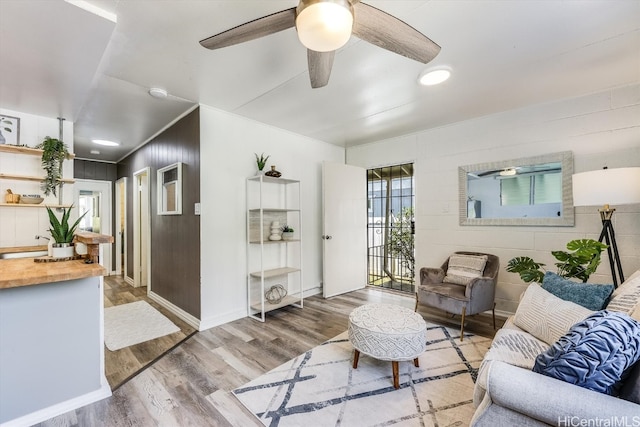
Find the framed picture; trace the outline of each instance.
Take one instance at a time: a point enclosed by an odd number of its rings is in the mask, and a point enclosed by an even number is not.
[[[3,115],[0,114],[0,144],[18,145],[20,138],[20,118]]]

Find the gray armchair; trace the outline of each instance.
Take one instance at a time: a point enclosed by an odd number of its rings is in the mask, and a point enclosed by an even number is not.
[[[478,277],[467,277],[462,278],[447,274],[451,257],[446,260],[440,268],[420,268],[420,281],[416,293],[416,312],[419,304],[438,308],[455,315],[461,315],[461,323],[460,340],[463,341],[465,315],[477,314],[489,310],[493,311],[493,326],[495,330],[495,291],[499,269],[499,258],[495,255],[473,252],[461,252],[451,255],[469,255],[473,257],[479,257],[486,256],[486,264]],[[461,257],[456,257],[457,261]],[[473,276],[473,272],[468,275]]]

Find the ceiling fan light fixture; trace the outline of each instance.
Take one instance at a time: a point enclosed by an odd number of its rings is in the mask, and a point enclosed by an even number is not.
[[[420,75],[418,80],[421,85],[426,86],[430,86],[439,84],[449,79],[451,73],[450,69],[446,68],[439,68],[437,69],[430,69],[425,71]]]
[[[348,0],[303,0],[298,7],[296,19],[296,28],[300,42],[306,47],[311,50],[319,52],[327,52],[336,50],[347,43],[351,35],[353,24],[353,15],[351,6]]]

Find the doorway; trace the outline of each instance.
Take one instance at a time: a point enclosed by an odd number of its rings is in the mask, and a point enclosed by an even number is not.
[[[74,203],[78,208],[78,217],[83,215],[78,226],[78,231],[86,231],[108,235],[112,235],[111,211],[112,209],[112,185],[110,181],[88,180],[76,179],[74,187]],[[107,274],[111,274],[112,270],[111,245],[100,245],[100,264],[107,270]]]
[[[133,267],[134,279],[134,287],[147,287],[147,293],[150,292],[150,232],[150,193],[149,189],[150,169],[151,168],[147,167],[134,173],[133,206],[133,222],[134,263]]]
[[[127,266],[126,235],[127,224],[126,219],[126,200],[127,178],[124,177],[116,181],[115,186],[115,270],[115,274],[126,278],[128,277]]]
[[[414,239],[415,228],[414,213],[415,196],[413,163],[376,168],[367,170],[368,209],[367,238],[367,245],[368,285],[411,293],[415,293],[415,262]]]

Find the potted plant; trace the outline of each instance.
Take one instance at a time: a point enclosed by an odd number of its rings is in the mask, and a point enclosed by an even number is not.
[[[559,276],[566,278],[576,278],[581,280],[586,283],[590,275],[595,272],[601,261],[601,252],[609,246],[592,239],[580,239],[578,240],[573,240],[567,243],[567,249],[574,252],[558,251],[552,251],[551,253],[558,261],[555,265]],[[506,270],[510,272],[518,273],[523,281],[528,283],[534,281],[541,284],[546,271],[544,268],[545,264],[536,262],[531,257],[516,257],[509,260]]]
[[[266,164],[266,163],[270,156],[268,154],[265,158],[265,156],[263,152],[259,157],[256,152],[255,154],[254,152],[256,159],[256,161],[259,172],[262,172]]]
[[[47,136],[36,148],[43,150],[41,164],[46,173],[46,176],[41,186],[41,188],[46,196],[50,194],[56,195],[57,189],[61,182],[62,178],[62,169],[63,161],[70,156],[66,145],[63,141]]]
[[[285,240],[291,240],[293,239],[294,229],[288,225],[285,225],[281,227],[282,235],[282,239]]]
[[[68,209],[62,208],[63,213],[60,221],[51,208],[47,206],[46,208],[48,213],[51,228],[49,230],[55,243],[53,244],[52,253],[52,257],[57,258],[62,258],[73,257],[74,253],[73,240],[75,231],[81,220],[88,211],[79,217],[72,226],[69,226],[69,217],[73,206],[69,207]]]

